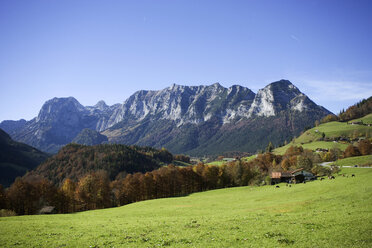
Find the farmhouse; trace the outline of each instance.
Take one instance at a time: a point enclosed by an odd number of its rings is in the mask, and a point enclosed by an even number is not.
[[[287,172],[272,172],[271,175],[271,184],[273,185],[281,182],[292,183],[301,183],[305,181],[308,181],[316,179],[316,178],[312,173],[307,171],[302,168],[300,168],[293,171]]]
[[[350,125],[363,125],[363,122],[361,121],[356,121],[348,123]]]

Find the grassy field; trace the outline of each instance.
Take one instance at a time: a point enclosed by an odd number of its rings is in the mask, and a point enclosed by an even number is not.
[[[248,157],[243,157],[242,160],[247,162],[251,160],[252,160],[258,156],[256,154]]]
[[[333,180],[316,181],[305,184],[300,184],[287,187],[283,184],[278,189],[273,186],[231,188],[198,193],[185,197],[162,199],[140,202],[116,208],[61,215],[28,216],[8,217],[0,218],[0,247],[287,247],[372,247],[372,169],[344,168],[343,173],[356,173],[356,178],[337,177]]]
[[[367,115],[362,118],[354,120],[355,121],[363,121],[364,124],[372,124],[372,114],[368,114],[370,115]]]
[[[217,160],[212,162],[207,163],[207,165],[211,165],[220,166],[224,164],[225,164],[229,163],[227,161]]]
[[[352,166],[356,165],[360,166],[368,163],[372,163],[372,155],[367,155],[365,156],[351,157],[343,159],[336,161],[336,163],[335,164],[339,166]]]
[[[323,132],[326,138],[345,137],[353,138],[358,137],[365,137],[367,133],[370,138],[372,135],[372,127],[360,125],[349,125],[345,122],[329,122],[313,128],[308,130],[301,135],[285,146],[280,147],[275,149],[273,153],[280,154],[284,154],[287,149],[291,146],[303,146],[303,148],[314,150],[317,148],[331,149],[332,148],[338,148],[344,151],[349,144],[319,141],[322,137]],[[371,114],[359,119],[351,121],[350,122],[360,121],[361,119],[365,124],[372,123],[372,114]]]
[[[295,143],[291,143],[285,146],[277,148],[274,151],[275,154],[284,154],[287,149],[292,145],[301,146],[305,149],[307,149],[316,150],[317,148],[330,149],[334,148],[338,148],[343,151],[347,148],[348,144],[340,143],[329,142],[323,141],[314,141],[314,142],[302,144]]]

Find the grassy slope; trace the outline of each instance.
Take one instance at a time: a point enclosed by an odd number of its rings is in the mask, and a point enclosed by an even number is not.
[[[341,159],[335,162],[339,166],[351,166],[356,165],[360,166],[364,164],[371,163],[372,163],[372,155],[366,155],[367,156],[348,157],[350,158]]]
[[[300,146],[300,145],[305,149],[309,149],[314,150],[318,148],[328,149],[337,148],[338,148],[343,151],[347,148],[348,144],[340,143],[329,142],[321,141],[316,141],[314,142],[302,144],[295,142],[296,143],[291,143],[285,146],[277,148],[274,151],[275,154],[284,154],[287,149],[292,145]]]
[[[285,146],[276,149],[273,151],[277,154],[283,154],[292,144],[297,146],[301,145],[305,148],[314,150],[317,148],[324,148],[328,149],[333,148],[338,148],[344,151],[349,144],[342,143],[338,143],[321,141],[316,141],[322,137],[322,133],[325,133],[325,137],[331,138],[343,136],[348,137],[353,137],[354,133],[360,136],[365,136],[368,131],[370,137],[372,134],[372,127],[365,126],[361,125],[349,125],[345,122],[346,123],[338,122],[329,122],[318,126],[308,130],[300,136],[290,143]],[[363,120],[364,123],[372,123],[372,113],[366,116],[357,120]],[[318,130],[318,132],[315,131]]]
[[[372,169],[344,168],[342,172],[356,174],[355,178],[338,177],[334,180],[317,181],[305,184],[294,185],[290,188],[283,185],[279,188],[272,186],[231,188],[198,193],[185,197],[162,199],[140,202],[117,208],[62,215],[38,216],[25,216],[0,218],[0,247],[161,247],[165,246],[174,247],[279,247],[283,246],[302,247],[372,247]]]
[[[363,121],[363,123],[368,124],[372,124],[372,114],[368,114],[370,115],[367,115],[361,118],[354,120],[355,121]]]
[[[213,165],[220,166],[224,164],[228,164],[228,162],[226,161],[217,160],[209,163],[206,164],[211,165]],[[240,159],[247,162],[249,161],[255,158],[256,158],[257,155],[251,155],[253,156],[245,157],[244,157]]]

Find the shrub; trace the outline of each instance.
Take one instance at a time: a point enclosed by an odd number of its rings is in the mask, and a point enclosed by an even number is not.
[[[16,216],[16,213],[12,210],[5,209],[1,209],[0,212],[0,217],[5,217]]]

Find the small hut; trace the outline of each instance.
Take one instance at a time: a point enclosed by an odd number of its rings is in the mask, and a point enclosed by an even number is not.
[[[308,181],[316,179],[316,178],[312,173],[307,171],[302,168],[300,168],[293,171],[285,172],[272,172],[271,175],[271,183],[272,185],[283,182],[290,183],[301,183],[305,181]]]

